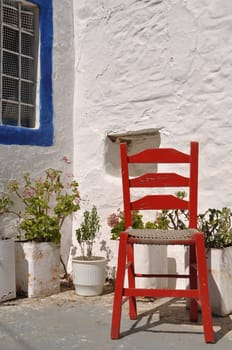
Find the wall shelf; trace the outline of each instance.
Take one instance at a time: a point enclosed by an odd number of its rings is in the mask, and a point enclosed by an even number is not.
[[[122,133],[114,133],[112,132],[107,134],[107,137],[113,142],[119,143],[123,141],[129,143],[134,140],[144,139],[145,138],[159,135],[160,129],[158,128],[148,128],[150,129],[146,129],[134,131],[130,131]]]

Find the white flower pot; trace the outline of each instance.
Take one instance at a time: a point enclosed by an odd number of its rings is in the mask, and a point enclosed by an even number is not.
[[[225,247],[227,248],[219,249],[211,248],[207,255],[208,276],[209,282],[209,288],[212,312],[216,315],[225,316],[232,313],[232,247]]]
[[[153,246],[139,245],[135,245],[134,249],[135,261],[135,269],[136,273],[147,274],[167,274],[168,267],[167,264],[167,246]],[[138,277],[136,280],[136,288],[167,288],[167,282],[168,284],[167,278],[151,278]],[[119,240],[115,240],[115,254],[117,258],[118,256]],[[128,287],[128,276],[126,270],[124,285],[126,287]],[[115,266],[115,273],[117,269],[117,259],[116,257]]]
[[[92,296],[101,295],[103,291],[106,274],[106,264],[107,260],[103,257],[93,257],[93,260],[85,260],[81,257],[77,257],[72,259],[72,263],[73,283],[75,287],[75,290],[78,295],[85,296]]]
[[[139,245],[135,245],[135,251],[134,249],[135,259],[135,269],[136,273],[149,274],[167,274],[167,246],[153,246]],[[167,278],[145,278],[136,278],[136,284],[137,288],[167,288]]]
[[[1,302],[16,298],[16,293],[15,270],[15,243],[13,239],[3,239],[5,240],[0,240],[0,300]]]
[[[48,242],[43,242],[39,243],[33,242],[23,242],[17,241],[15,245],[16,257],[16,290],[18,295],[24,295],[30,297],[41,297],[59,293],[60,289],[60,246],[56,244]]]

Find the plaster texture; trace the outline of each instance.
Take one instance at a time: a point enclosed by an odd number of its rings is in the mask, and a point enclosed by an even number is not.
[[[231,182],[232,149],[231,134],[232,121],[231,117],[232,97],[231,92],[232,74],[231,57],[232,3],[226,0],[212,0],[188,1],[182,0],[164,1],[95,1],[74,1],[75,69],[74,113],[74,170],[79,179],[82,196],[87,198],[98,206],[102,219],[102,239],[107,241],[110,250],[114,250],[113,243],[109,241],[109,229],[106,223],[107,216],[122,206],[121,182],[118,162],[119,156],[117,143],[113,143],[107,138],[107,134],[122,133],[152,128],[158,130],[157,136],[135,140],[133,145],[152,144],[166,147],[173,146],[187,151],[191,140],[200,141],[199,180],[199,207],[201,211],[211,207],[231,206],[232,191]]]
[[[26,296],[30,298],[37,297],[41,297],[59,293],[60,289],[60,247],[56,244],[48,242],[42,242],[38,243],[34,242],[15,242],[16,280],[16,289],[17,295]]]

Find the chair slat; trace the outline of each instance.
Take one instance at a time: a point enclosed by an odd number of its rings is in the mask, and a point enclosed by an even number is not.
[[[175,173],[147,173],[135,178],[129,180],[130,187],[187,187],[191,184],[189,178]]]
[[[147,195],[145,196],[132,202],[131,203],[131,209],[134,210],[148,210],[173,209],[189,209],[189,202],[186,200],[177,197],[173,195]]]
[[[190,158],[189,154],[186,154],[175,149],[171,149],[167,148],[165,149],[147,149],[134,155],[128,156],[128,162],[131,163],[188,163],[190,162]]]

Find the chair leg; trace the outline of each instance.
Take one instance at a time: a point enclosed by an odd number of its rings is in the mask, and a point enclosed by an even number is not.
[[[206,343],[214,343],[214,335],[213,328],[211,311],[209,294],[208,283],[207,269],[206,262],[206,256],[204,242],[204,236],[201,234],[197,234],[196,243],[198,267],[199,281],[200,298],[203,324],[205,339]]]
[[[189,260],[190,278],[190,289],[196,289],[198,288],[197,269],[196,249],[195,245],[194,246],[190,246]],[[192,322],[196,322],[198,319],[198,304],[196,300],[195,299],[191,299],[190,302],[190,319]]]
[[[123,294],[124,282],[126,265],[127,251],[127,244],[128,234],[124,233],[121,233],[120,238],[119,244],[118,259],[117,271],[115,287],[114,295],[113,308],[112,316],[111,333],[111,338],[114,339],[118,339],[120,336],[120,326],[121,320],[122,302]]]
[[[128,284],[129,288],[135,288],[135,284],[134,267],[134,247],[132,244],[128,244],[128,248],[127,253],[128,258],[127,260],[130,264],[128,268]],[[131,320],[133,320],[137,319],[137,313],[136,298],[134,297],[130,297],[129,300],[129,316]]]

